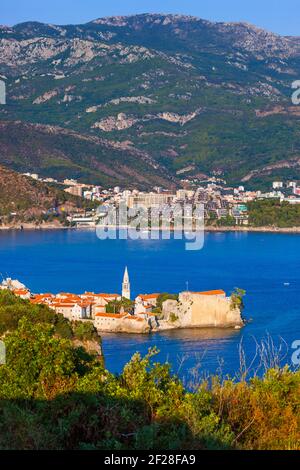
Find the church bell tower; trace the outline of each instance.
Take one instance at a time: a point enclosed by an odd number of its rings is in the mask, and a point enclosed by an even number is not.
[[[127,266],[125,269],[122,286],[122,297],[130,300],[130,284],[128,272]]]

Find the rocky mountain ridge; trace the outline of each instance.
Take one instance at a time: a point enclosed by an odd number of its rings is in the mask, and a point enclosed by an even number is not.
[[[259,169],[296,157],[300,151],[298,126],[299,114],[291,102],[291,85],[300,75],[300,39],[295,37],[283,37],[245,23],[216,23],[184,15],[144,14],[126,17],[122,16],[97,19],[86,24],[59,26],[34,22],[23,23],[12,27],[0,27],[0,73],[7,81],[7,105],[0,107],[0,118],[5,122],[22,122],[34,125],[53,126],[112,142],[104,161],[101,153],[93,156],[99,167],[108,168],[115,160],[111,154],[115,142],[119,142],[125,153],[121,164],[131,168],[132,174],[141,173],[138,165],[148,162],[150,172],[159,170],[164,180],[173,184],[180,170],[188,166],[196,170],[186,177],[193,179],[195,173],[220,174],[232,182],[239,182],[252,171],[259,175]],[[94,172],[93,166],[85,167],[89,159],[78,154],[76,165],[82,168],[82,177]],[[297,177],[297,173],[290,169],[283,177]],[[74,172],[67,164],[65,171],[78,176],[80,171]],[[140,157],[131,159],[129,148]],[[107,174],[103,173],[102,183],[107,183]],[[273,109],[284,109],[284,112],[269,112]],[[99,181],[99,174],[94,173],[95,180]],[[269,177],[278,175],[276,170]]]

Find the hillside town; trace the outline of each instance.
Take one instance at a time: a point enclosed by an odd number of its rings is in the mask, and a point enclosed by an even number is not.
[[[192,205],[203,204],[204,210],[204,220],[208,224],[212,221],[224,222],[230,219],[231,225],[242,226],[248,226],[249,220],[248,204],[253,201],[276,200],[293,205],[300,203],[300,187],[298,181],[273,181],[269,191],[264,192],[260,190],[247,190],[241,185],[236,187],[228,186],[225,180],[215,177],[208,178],[202,181],[197,181],[193,188],[181,189],[174,191],[168,190],[161,187],[154,187],[152,191],[141,191],[137,189],[125,189],[118,186],[105,189],[100,186],[85,184],[73,179],[66,179],[60,182],[52,178],[41,179],[38,174],[25,173],[24,175],[43,182],[57,184],[63,187],[67,193],[84,198],[90,201],[98,202],[101,210],[79,211],[68,216],[68,221],[72,226],[81,227],[95,226],[99,220],[99,215],[104,216],[111,209],[124,204],[129,208],[142,207],[146,209],[155,208],[158,212],[167,206],[171,211],[180,205],[188,204]],[[185,187],[188,182],[182,179],[181,184]]]
[[[242,310],[239,304],[235,302],[236,294],[228,298],[224,290],[217,290],[198,292],[183,291],[179,295],[154,293],[137,295],[132,302],[131,297],[131,288],[128,270],[126,266],[123,278],[121,294],[115,293],[103,293],[85,292],[79,295],[72,293],[61,292],[57,294],[47,293],[34,294],[21,282],[7,278],[0,285],[0,290],[8,290],[22,299],[27,300],[34,305],[45,305],[56,312],[71,321],[91,321],[99,332],[148,333],[152,331],[160,331],[181,328],[217,327],[222,328],[239,328],[243,327]]]

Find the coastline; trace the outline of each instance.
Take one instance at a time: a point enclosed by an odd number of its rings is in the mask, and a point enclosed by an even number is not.
[[[243,226],[230,227],[220,226],[222,227],[207,226],[206,228],[205,226],[205,231],[210,232],[241,232],[246,233],[250,232],[267,233],[291,233],[300,234],[300,227],[277,227],[261,226],[263,227]]]
[[[236,324],[222,326],[222,325],[215,326],[214,324],[210,324],[197,326],[189,325],[185,326],[171,325],[158,327],[151,329],[143,331],[129,330],[123,328],[116,330],[101,330],[100,328],[96,328],[100,336],[107,334],[108,335],[112,334],[138,335],[138,336],[143,335],[151,335],[156,334],[173,331],[184,330],[215,330],[217,329],[223,332],[225,331],[230,332],[237,332],[241,331],[244,326],[246,326],[245,322],[240,325],[234,325]]]
[[[275,227],[263,226],[259,227],[247,226],[236,226],[232,227],[222,226],[218,227],[214,226],[206,226],[204,229],[205,232],[222,232],[259,233],[279,233],[296,234],[300,234],[300,227]],[[17,231],[30,231],[65,230],[93,230],[97,228],[92,226],[80,227],[70,227],[54,224],[44,224],[38,226],[34,224],[25,223],[18,225],[8,225],[0,226],[0,232]],[[169,230],[171,229],[167,229],[161,228],[160,231]],[[115,229],[114,226],[110,228]]]
[[[21,232],[22,231],[29,231],[36,230],[34,231],[49,230],[65,230],[77,228],[78,227],[69,227],[60,225],[52,224],[38,225],[25,223],[24,224],[16,225],[8,225],[0,226],[0,232],[15,231]]]

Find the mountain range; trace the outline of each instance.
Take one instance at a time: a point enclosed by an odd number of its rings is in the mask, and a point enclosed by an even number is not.
[[[168,187],[179,185],[182,179],[194,181],[213,176],[224,178],[230,183],[242,183],[247,186],[268,185],[271,179],[299,179],[300,157],[299,128],[300,108],[292,104],[292,83],[300,77],[300,37],[283,37],[244,23],[215,23],[189,16],[178,15],[144,14],[126,17],[101,18],[82,25],[61,26],[32,22],[0,27],[0,74],[7,84],[7,104],[0,107],[0,163],[16,170],[39,172],[42,176],[71,177],[104,185],[118,184],[145,187],[156,185]]]

